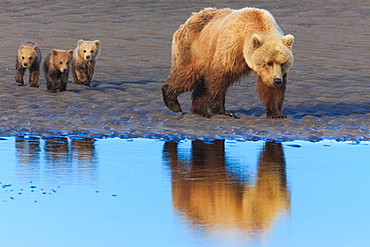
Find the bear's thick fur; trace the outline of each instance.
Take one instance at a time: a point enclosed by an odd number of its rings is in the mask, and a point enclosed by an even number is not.
[[[73,83],[87,86],[91,86],[92,77],[94,73],[96,60],[100,52],[100,40],[90,41],[79,40],[76,48],[74,51],[72,63],[72,67]]]
[[[265,10],[253,8],[244,8],[239,10],[207,8],[198,13],[194,13],[173,35],[172,52],[172,70],[166,82],[162,87],[163,99],[167,107],[174,112],[181,112],[182,110],[177,97],[186,91],[192,91],[192,100],[191,113],[207,117],[217,114],[223,114],[235,117],[234,114],[225,112],[225,98],[228,87],[244,75],[255,72],[258,78],[257,89],[260,98],[266,110],[267,118],[285,118],[286,116],[281,112],[284,100],[287,81],[287,72],[293,63],[293,55],[291,50],[294,40],[292,35],[284,35],[271,14]]]
[[[68,78],[70,66],[70,62],[73,56],[73,50],[66,51],[64,50],[56,50],[54,49],[48,53],[45,58],[43,64],[43,70],[44,70],[47,87],[47,91],[55,93],[57,90],[62,91],[66,91],[67,89]]]
[[[27,41],[20,46],[18,50],[18,54],[16,60],[16,71],[15,80],[18,86],[24,86],[24,75],[26,70],[29,69],[29,83],[30,87],[38,87],[39,78],[40,70],[41,56],[41,52],[38,46],[34,42]]]

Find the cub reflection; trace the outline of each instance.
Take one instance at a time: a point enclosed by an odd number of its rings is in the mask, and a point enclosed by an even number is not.
[[[18,136],[15,140],[17,162],[23,164],[38,164],[40,161],[40,155],[41,151],[40,144],[40,138],[32,138],[26,139],[25,140],[23,136]]]
[[[77,176],[85,181],[97,181],[98,171],[98,162],[95,147],[95,140],[91,138],[72,139],[65,137],[49,137],[44,139],[38,138],[27,138],[20,136],[15,140],[18,173],[29,180],[37,180],[41,178],[43,173],[48,173],[45,177],[46,180],[54,180],[61,179],[66,180]]]
[[[17,163],[24,164],[38,164],[44,160],[48,163],[55,164],[70,164],[74,163],[91,165],[97,163],[97,157],[95,147],[95,140],[91,138],[71,139],[64,137],[50,137],[43,140],[43,139],[35,137],[33,138],[26,138],[19,135],[15,141]]]
[[[247,235],[262,233],[270,228],[281,212],[289,213],[290,207],[290,197],[287,185],[285,162],[282,145],[278,143],[266,142],[261,152],[258,161],[256,176],[250,172],[248,180],[237,172],[232,172],[232,168],[238,165],[233,157],[226,158],[224,140],[217,140],[209,144],[198,140],[192,142],[191,151],[188,156],[179,149],[179,144],[175,142],[168,142],[164,144],[163,154],[164,160],[171,169],[172,181],[172,196],[174,208],[194,227],[209,230],[216,230],[235,229],[240,230]],[[237,163],[249,163],[245,161],[239,159]]]

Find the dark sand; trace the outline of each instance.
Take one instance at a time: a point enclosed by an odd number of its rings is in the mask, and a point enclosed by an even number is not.
[[[119,1],[103,1],[13,1],[3,2],[0,17],[1,27],[0,80],[1,97],[0,102],[0,134],[5,135],[72,135],[98,137],[142,137],[175,139],[180,138],[224,138],[294,140],[298,139],[316,141],[323,139],[349,140],[370,140],[370,86],[369,82],[370,48],[370,7],[366,1],[355,0],[350,2],[336,1],[217,1],[212,2],[184,1]],[[218,116],[208,119],[190,114],[190,93],[184,94],[179,99],[185,113],[175,115],[165,107],[162,101],[160,87],[170,72],[171,40],[173,32],[194,12],[206,7],[222,7],[241,8],[246,6],[268,9],[275,17],[282,30],[295,36],[294,51],[295,63],[289,74],[289,83],[283,112],[288,115],[288,119],[278,120],[265,120],[264,111],[255,91],[255,76],[249,76],[230,88],[226,102],[227,110],[235,113],[240,119]],[[99,39],[102,44],[101,56],[97,62],[96,73],[91,88],[69,84],[67,92],[51,94],[46,92],[45,78],[42,74],[39,88],[17,87],[14,78],[15,72],[14,63],[17,50],[22,42],[29,40],[39,44],[44,57],[50,49],[74,49],[78,39],[92,40]]]

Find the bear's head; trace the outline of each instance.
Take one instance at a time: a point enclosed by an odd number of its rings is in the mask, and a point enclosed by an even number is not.
[[[38,55],[39,49],[37,45],[32,47],[33,46],[21,45],[18,51],[18,59],[22,66],[22,67],[27,68],[31,66],[38,57]]]
[[[73,50],[66,51],[64,50],[57,50],[53,49],[52,51],[52,55],[51,57],[53,66],[61,72],[64,73],[69,71],[69,66],[73,56]]]
[[[291,67],[294,61],[293,54],[291,49],[295,38],[289,34],[284,36],[272,37],[265,37],[254,33],[250,38],[246,39],[244,43],[244,57],[248,66],[258,75],[267,86],[281,87],[283,80],[283,76]]]
[[[98,55],[99,55],[100,49],[100,40],[90,41],[79,40],[78,43],[76,51],[77,51],[78,58],[83,60],[84,61],[89,61],[93,60],[93,62]]]

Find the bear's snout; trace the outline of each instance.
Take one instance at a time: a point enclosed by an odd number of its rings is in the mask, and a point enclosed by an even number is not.
[[[90,60],[91,58],[90,54],[89,56],[88,54],[86,57],[87,60]]]
[[[274,78],[273,81],[273,85],[276,87],[280,87],[282,83],[282,79],[280,78]]]
[[[26,63],[25,61],[23,64],[24,67],[27,67],[28,65],[27,61]]]

